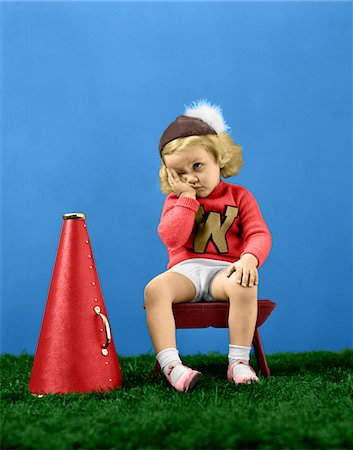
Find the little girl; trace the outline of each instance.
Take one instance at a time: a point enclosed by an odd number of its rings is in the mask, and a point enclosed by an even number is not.
[[[202,100],[187,107],[184,113],[168,126],[160,139],[159,148],[161,158],[160,181],[162,192],[168,195],[165,201],[158,229],[159,236],[167,248],[169,259],[167,270],[150,281],[145,288],[145,304],[147,323],[159,364],[169,383],[178,391],[189,391],[194,385],[202,373],[183,365],[176,347],[175,324],[172,308],[173,303],[208,301],[226,301],[230,303],[228,321],[230,338],[227,377],[233,383],[249,383],[259,380],[254,370],[248,363],[257,317],[258,269],[268,257],[272,241],[270,233],[255,199],[251,193],[242,186],[228,183],[219,178],[237,175],[242,164],[242,148],[233,143],[219,107]]]

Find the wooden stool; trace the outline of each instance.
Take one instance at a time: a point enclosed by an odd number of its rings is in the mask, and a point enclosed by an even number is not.
[[[183,303],[173,304],[173,312],[175,320],[176,329],[189,328],[206,328],[211,326],[217,328],[228,328],[228,324],[229,302],[197,302],[195,303]],[[270,315],[277,304],[270,300],[258,300],[258,314],[253,341],[253,346],[259,369],[267,379],[270,375],[270,370],[267,363],[260,337],[258,329],[266,320]],[[153,374],[153,377],[157,377],[160,369],[157,359]]]

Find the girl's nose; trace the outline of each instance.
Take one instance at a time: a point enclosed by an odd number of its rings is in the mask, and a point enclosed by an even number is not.
[[[196,176],[192,174],[185,174],[184,177],[185,182],[190,183],[188,184],[193,184],[197,182],[198,181]]]

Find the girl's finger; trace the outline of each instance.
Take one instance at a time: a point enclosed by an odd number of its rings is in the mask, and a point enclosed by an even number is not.
[[[243,270],[242,267],[239,267],[236,271],[237,273],[236,278],[236,282],[240,284],[242,279]]]
[[[180,179],[178,173],[173,169],[171,169],[173,177],[175,181],[176,182],[180,181]]]
[[[235,265],[231,265],[226,271],[226,276],[229,278],[231,275],[236,269],[234,266]]]
[[[168,176],[173,177],[173,169],[167,169],[169,168],[166,169],[167,171]]]
[[[245,287],[248,285],[249,273],[249,269],[244,269],[243,272],[242,282],[242,286]]]
[[[169,171],[167,172],[168,176],[168,181],[170,185],[174,186],[175,184],[174,180],[171,175]]]
[[[251,272],[250,270],[249,283],[249,287],[251,287],[255,284],[256,274],[256,273],[253,269]]]

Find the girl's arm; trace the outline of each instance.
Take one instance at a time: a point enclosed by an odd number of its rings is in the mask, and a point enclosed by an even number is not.
[[[186,244],[192,232],[195,219],[195,215],[199,207],[199,203],[197,200],[187,196],[183,196],[177,197],[172,194],[167,197],[164,205],[158,229],[158,233],[163,243],[169,248],[177,248]]]
[[[240,257],[246,254],[252,254],[258,259],[258,269],[264,263],[268,256],[272,245],[272,238],[269,230],[263,218],[259,207],[254,197],[250,192],[246,190],[241,200],[240,211],[240,217],[244,240],[246,243],[242,253],[241,253]]]

